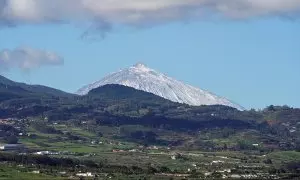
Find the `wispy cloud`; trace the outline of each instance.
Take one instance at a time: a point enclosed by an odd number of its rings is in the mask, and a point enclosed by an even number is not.
[[[14,68],[16,68],[27,71],[32,69],[41,67],[42,66],[47,66],[62,65],[64,62],[63,58],[58,55],[55,53],[47,51],[25,47],[22,47],[11,50],[5,49],[0,51],[0,71],[7,70]]]
[[[300,13],[300,0],[0,0],[0,25],[5,26],[16,26],[24,24],[59,23],[69,23],[81,21],[93,23],[90,30],[104,33],[111,30],[114,25],[125,25],[133,27],[145,26],[149,26],[177,21],[182,21],[187,19],[196,21],[205,18],[246,19],[260,17],[281,17],[298,18]],[[83,33],[88,36],[89,31]]]

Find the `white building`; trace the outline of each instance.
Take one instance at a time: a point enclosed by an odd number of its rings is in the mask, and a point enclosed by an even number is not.
[[[93,177],[92,173],[90,172],[86,172],[88,173],[77,173],[76,176],[83,177]]]
[[[18,150],[22,150],[26,147],[22,144],[4,144],[6,145],[1,145],[0,148],[0,150],[5,151],[11,151]]]
[[[58,155],[59,153],[58,152],[44,151],[39,151],[41,152],[37,152],[33,154],[40,155]]]
[[[224,163],[224,161],[218,160],[214,161],[212,161],[211,164],[220,164]]]

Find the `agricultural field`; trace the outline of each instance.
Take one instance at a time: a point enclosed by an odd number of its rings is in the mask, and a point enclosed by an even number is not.
[[[41,156],[46,156],[54,159],[59,162],[55,165],[34,163],[29,166],[21,162],[7,161],[10,166],[1,166],[3,170],[0,172],[0,176],[4,178],[17,179],[20,177],[24,179],[36,178],[45,179],[49,178],[54,179],[80,178],[81,177],[89,178],[87,174],[80,176],[82,174],[90,172],[91,177],[101,179],[153,179],[186,178],[191,179],[208,178],[250,178],[254,179],[271,178],[297,177],[296,169],[292,171],[286,170],[287,164],[295,162],[300,159],[300,152],[294,151],[266,151],[258,147],[252,149],[237,151],[228,148],[215,150],[209,148],[212,142],[215,148],[225,146],[234,146],[243,137],[255,134],[253,131],[245,132],[241,132],[240,135],[234,134],[225,136],[221,136],[215,131],[210,131],[209,133],[201,132],[197,135],[180,132],[176,133],[166,130],[157,130],[149,128],[136,126],[125,126],[117,127],[103,126],[99,127],[98,132],[91,131],[86,125],[77,126],[73,124],[54,123],[46,128],[41,128],[32,123],[28,123],[22,136],[18,137],[19,143],[26,145],[26,150],[21,154],[23,159],[28,159],[33,158],[33,162]],[[156,143],[144,143],[140,139],[136,139],[123,135],[134,131],[136,128],[145,132],[152,131],[158,134]],[[176,141],[179,139],[185,139],[184,143],[180,143],[176,146],[165,145],[165,142],[172,141]],[[253,144],[259,141],[259,137],[253,136],[247,139],[246,145]],[[60,165],[60,159],[68,159],[72,160],[71,165],[64,168],[64,165]],[[206,142],[207,147],[201,150],[200,146],[194,146],[198,142]],[[73,163],[81,166],[74,169]]]

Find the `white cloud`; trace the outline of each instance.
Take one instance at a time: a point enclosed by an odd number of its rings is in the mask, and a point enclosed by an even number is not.
[[[43,66],[45,66],[62,65],[64,62],[63,58],[56,54],[52,52],[26,47],[22,47],[12,50],[7,50],[9,49],[1,50],[0,53],[0,70],[8,70],[12,68],[16,68],[24,70],[29,70]]]
[[[299,17],[300,9],[300,0],[0,0],[0,24],[5,25],[35,24],[44,23],[71,23],[76,21],[91,22],[94,30],[109,31],[113,25],[120,25],[137,26],[152,25],[176,21],[180,21],[188,19],[197,20],[203,18],[217,18],[244,19],[258,17],[268,17],[285,16],[291,18],[295,18]]]

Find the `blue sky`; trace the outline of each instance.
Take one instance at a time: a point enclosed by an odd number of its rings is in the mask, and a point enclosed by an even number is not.
[[[47,65],[25,71],[19,68],[13,67],[1,72],[5,76],[13,80],[50,86],[70,92],[74,92],[81,87],[103,77],[107,74],[132,65],[138,62],[143,62],[152,68],[165,73],[172,77],[198,87],[203,88],[230,99],[247,108],[262,108],[270,104],[300,107],[300,35],[300,24],[298,20],[291,20],[274,17],[264,18],[253,18],[249,20],[200,20],[183,23],[179,21],[165,23],[149,28],[127,28],[121,26],[107,33],[104,39],[96,41],[81,40],[80,36],[85,29],[83,24],[43,24],[25,23],[12,28],[4,26],[0,31],[0,51],[6,49],[12,50],[19,47],[27,47],[54,52],[64,59],[64,63],[55,66]]]

